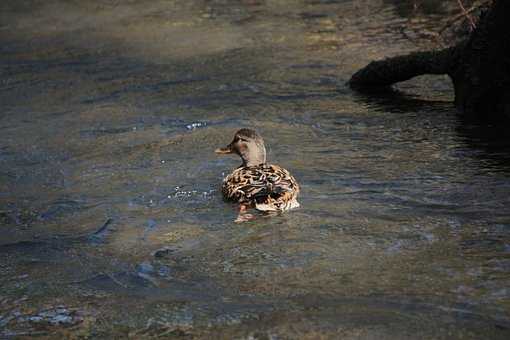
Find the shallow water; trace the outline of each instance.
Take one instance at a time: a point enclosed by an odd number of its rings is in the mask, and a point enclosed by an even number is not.
[[[510,179],[510,144],[497,127],[481,126],[458,118],[451,101],[453,93],[446,77],[423,77],[398,86],[408,95],[363,96],[344,86],[351,74],[371,60],[415,50],[419,44],[403,34],[409,9],[393,1],[161,1],[26,1],[3,1],[0,5],[1,73],[0,96],[0,219],[3,231],[0,240],[0,335],[85,336],[268,338],[508,338],[510,334]],[[217,157],[212,150],[229,142],[238,127],[254,127],[265,137],[269,160],[288,168],[302,185],[301,208],[284,215],[235,224],[235,207],[222,201],[219,187],[223,176],[240,162],[232,157]]]

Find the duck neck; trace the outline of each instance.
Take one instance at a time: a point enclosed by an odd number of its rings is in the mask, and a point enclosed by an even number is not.
[[[266,151],[264,146],[262,144],[262,146],[257,149],[259,150],[248,150],[240,155],[242,159],[243,163],[242,166],[244,167],[248,167],[257,166],[266,163]]]

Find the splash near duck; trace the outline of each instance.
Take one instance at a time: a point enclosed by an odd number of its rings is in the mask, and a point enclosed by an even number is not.
[[[231,201],[239,203],[239,215],[236,221],[241,223],[254,217],[246,212],[250,207],[265,212],[281,212],[299,207],[297,199],[300,189],[296,180],[288,171],[280,166],[266,163],[266,151],[263,139],[257,132],[251,129],[242,129],[237,131],[231,143],[224,148],[215,149],[216,154],[237,154],[242,160],[242,165],[225,177],[222,186],[222,192],[225,199]]]

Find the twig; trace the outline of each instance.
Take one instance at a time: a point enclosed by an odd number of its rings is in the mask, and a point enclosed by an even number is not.
[[[103,233],[111,223],[113,220],[114,219],[108,218],[99,229],[92,234],[93,235],[97,235]]]
[[[110,278],[113,282],[126,289],[129,287],[117,279],[115,278],[114,274],[113,274],[106,272],[100,272]]]
[[[463,15],[467,18],[470,24],[471,28],[471,30],[474,30],[476,27],[476,25],[473,19],[466,10],[462,2],[462,0],[457,0],[457,2],[462,11]]]
[[[471,16],[468,15],[470,14],[491,1],[492,0],[488,0],[480,3],[478,3],[474,5],[468,9],[450,18],[446,23],[438,32],[439,36],[440,35],[449,27],[454,23],[460,19],[466,17],[466,15],[472,20]]]

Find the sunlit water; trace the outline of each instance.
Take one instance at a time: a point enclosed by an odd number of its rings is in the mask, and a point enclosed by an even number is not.
[[[11,1],[0,3],[0,224],[0,337],[25,335],[166,337],[281,338],[508,338],[510,334],[510,167],[508,142],[498,136],[498,129],[462,121],[453,109],[450,85],[445,77],[423,78],[399,86],[410,95],[365,96],[352,92],[345,84],[351,74],[371,60],[415,50],[418,46],[403,33],[406,10],[389,1],[55,1]],[[288,168],[302,185],[301,208],[284,215],[235,224],[236,207],[223,201],[218,190],[223,176],[240,163],[233,157],[216,157],[214,148],[226,145],[239,127],[254,127],[265,137],[270,161]]]

